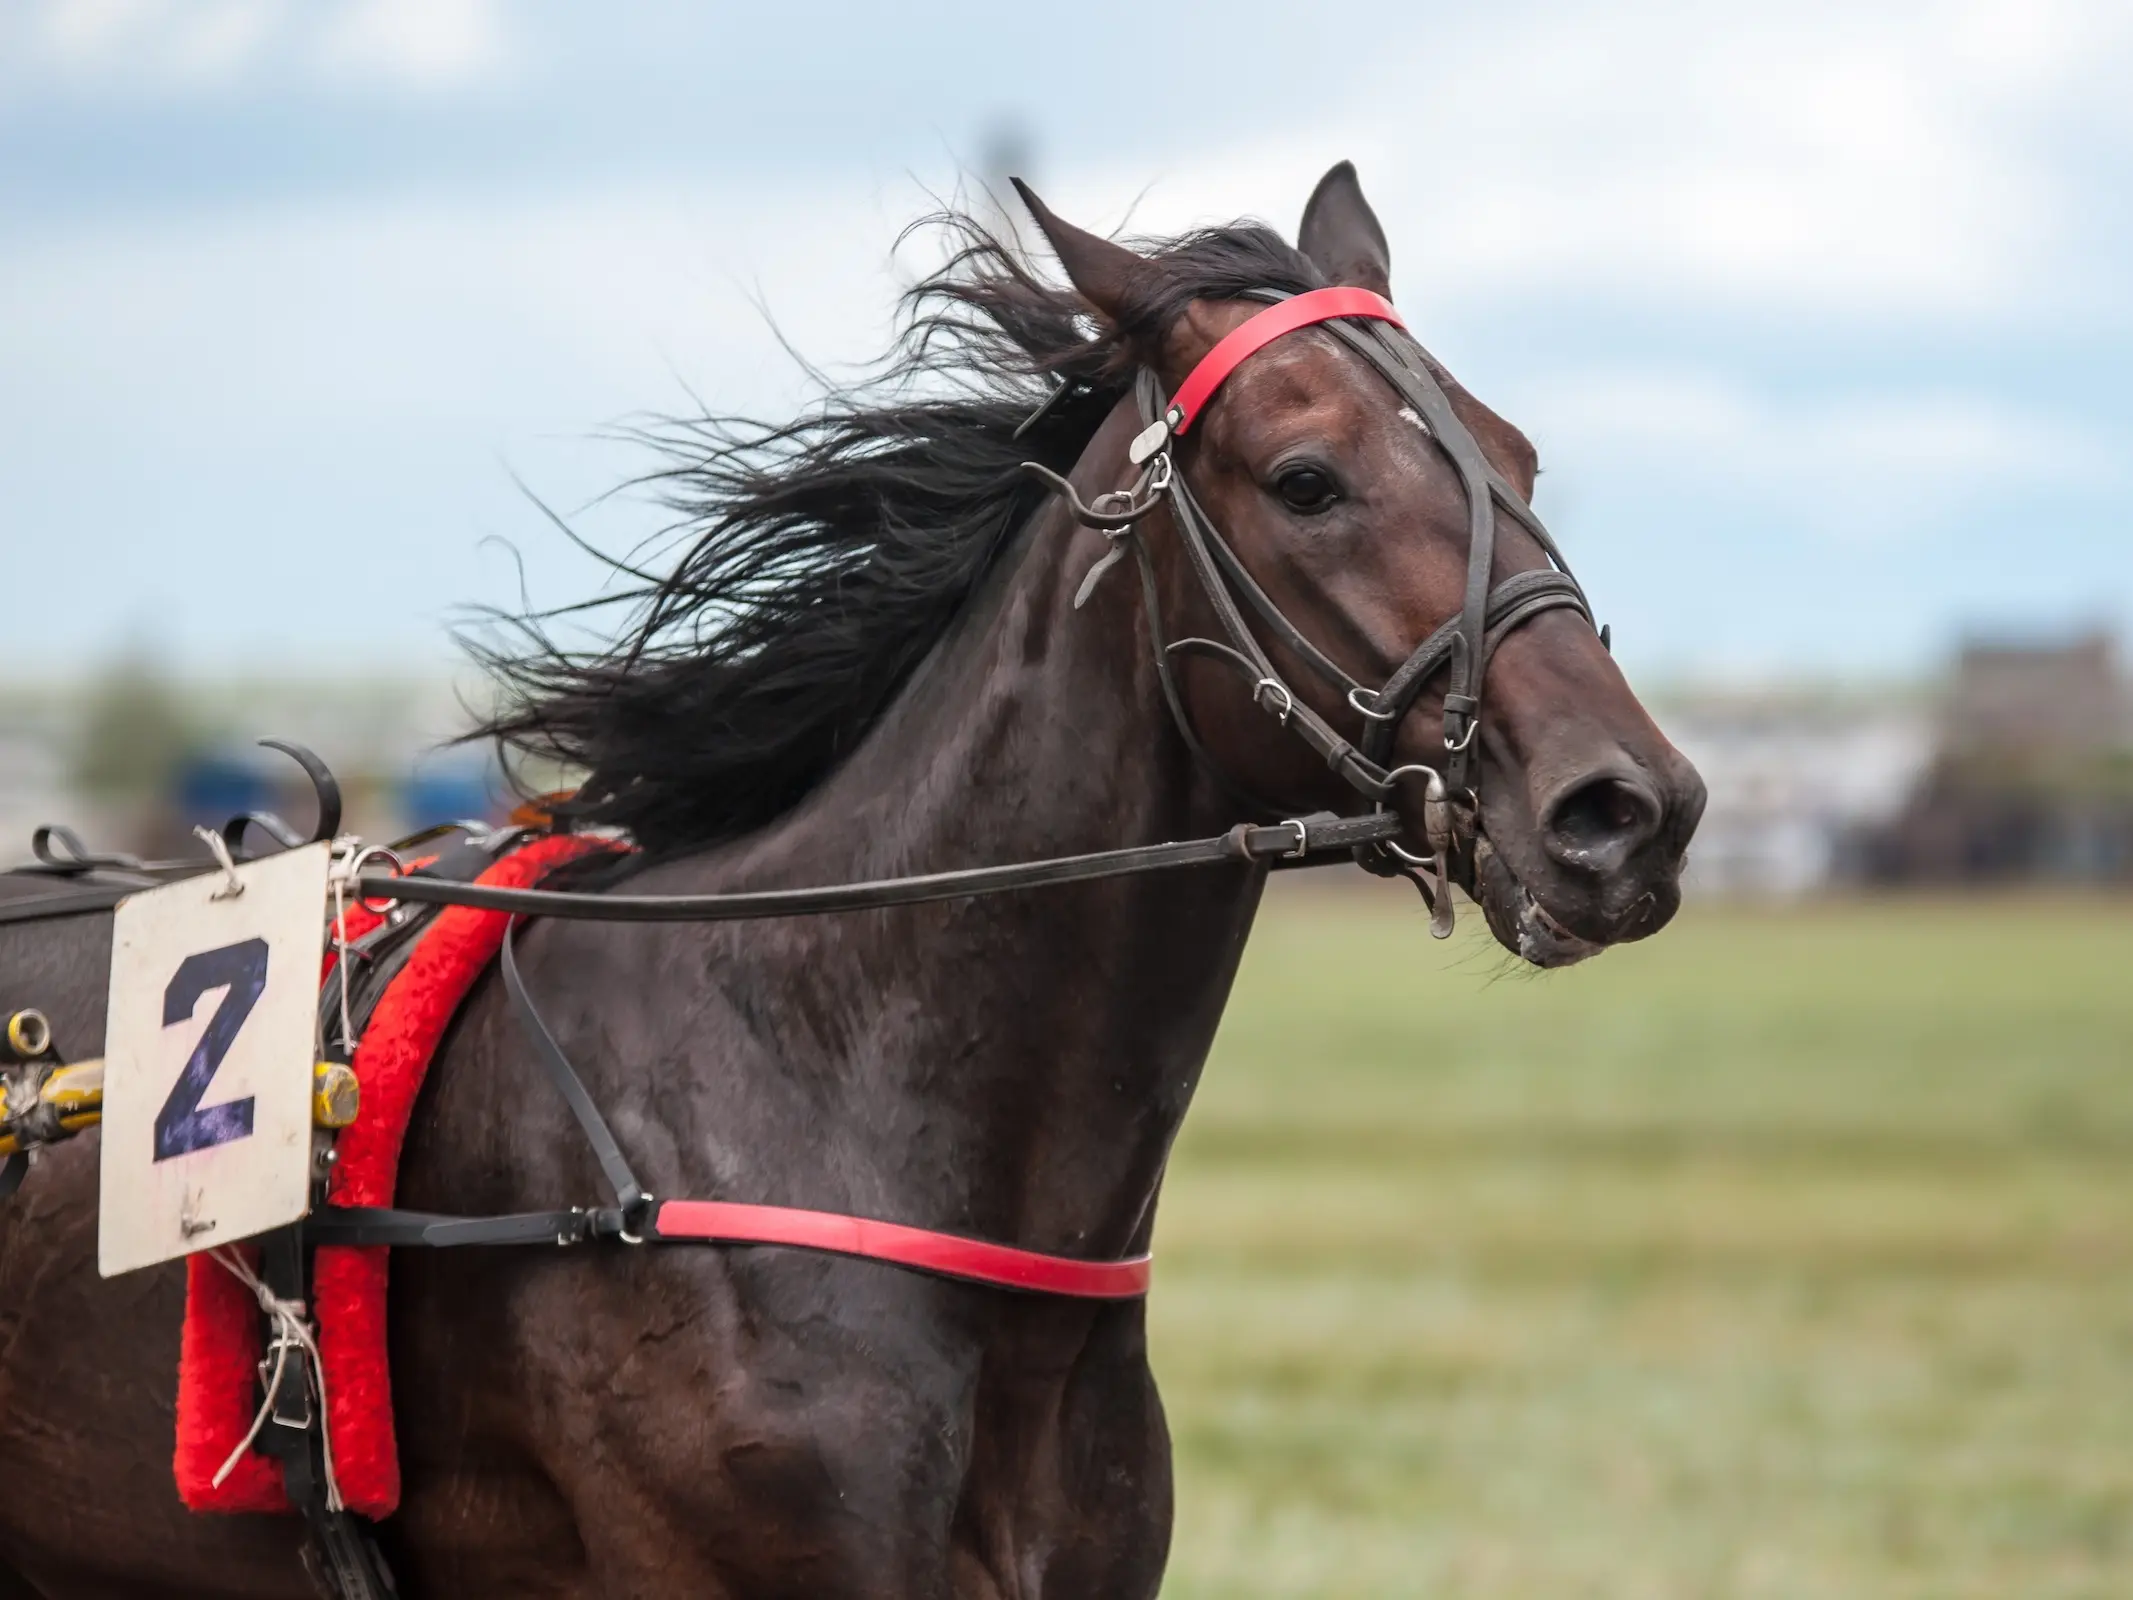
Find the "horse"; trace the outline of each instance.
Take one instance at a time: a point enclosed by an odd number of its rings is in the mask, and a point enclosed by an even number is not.
[[[584,874],[593,892],[706,893],[844,882],[1219,833],[1259,803],[1262,821],[1354,806],[1337,762],[1292,736],[1306,714],[1354,745],[1381,716],[1387,764],[1416,775],[1386,797],[1420,856],[1460,706],[1433,682],[1398,714],[1337,688],[1302,653],[1378,682],[1462,608],[1476,517],[1448,430],[1473,443],[1510,518],[1480,564],[1485,585],[1551,566],[1528,516],[1537,454],[1520,432],[1428,361],[1459,427],[1415,416],[1331,323],[1293,331],[1238,366],[1171,453],[1247,577],[1310,644],[1260,622],[1280,698],[1212,650],[1167,652],[1155,632],[1219,634],[1218,603],[1181,548],[1177,502],[1141,508],[1136,563],[1095,571],[1119,543],[1101,514],[1141,465],[1140,372],[1167,394],[1268,299],[1343,285],[1391,298],[1386,235],[1346,162],[1313,191],[1294,246],[1257,222],[1126,244],[1074,227],[1024,192],[1065,283],[1037,269],[1010,231],[950,212],[947,263],[911,290],[903,338],[883,368],[782,426],[704,416],[657,429],[655,482],[680,519],[666,571],[639,559],[631,617],[600,647],[568,649],[538,613],[506,618],[480,648],[502,691],[482,734],[582,770],[576,822],[621,831],[634,853]],[[378,1536],[408,1596],[1153,1597],[1171,1536],[1172,1468],[1141,1303],[1014,1294],[877,1263],[780,1248],[630,1250],[397,1252],[388,1330],[405,1494]],[[653,1190],[838,1210],[1096,1259],[1146,1248],[1165,1171],[1262,898],[1265,864],[1242,863],[831,915],[668,927],[535,919],[518,936],[524,981]],[[93,1139],[48,1149],[0,1225],[0,1597],[305,1595],[296,1518],[191,1516],[174,1497],[167,1460],[182,1274],[170,1267],[97,1279]],[[1474,709],[1444,862],[1513,957],[1553,967],[1659,931],[1673,915],[1702,783],[1645,712],[1581,607],[1553,605],[1464,665]],[[599,1177],[561,1102],[543,1094],[493,971],[474,988],[438,1049],[401,1165],[401,1203],[443,1211],[523,1209],[582,1192]],[[100,1051],[108,916],[0,928],[6,1000],[43,1007],[69,1055]]]

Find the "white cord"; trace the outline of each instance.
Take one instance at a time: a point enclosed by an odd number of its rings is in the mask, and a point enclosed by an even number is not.
[[[210,1484],[219,1488],[250,1449],[271,1415],[291,1350],[297,1350],[308,1365],[304,1378],[314,1383],[313,1399],[318,1409],[327,1509],[338,1513],[343,1508],[328,1431],[327,1400],[322,1360],[302,1300],[281,1300],[231,1247],[222,1247],[208,1253],[250,1289],[274,1328],[274,1337],[268,1348],[273,1363],[270,1371],[261,1363],[266,1395],[244,1438],[213,1476]]]
[[[225,886],[211,894],[211,898],[217,900],[233,899],[244,894],[245,885],[239,877],[229,848],[221,833],[204,825],[194,827],[193,834],[206,843],[225,874]]]
[[[331,879],[335,911],[334,920],[339,1013],[342,1049],[353,1055],[356,1043],[352,1029],[350,999],[350,960],[345,918],[345,877],[336,875]]]

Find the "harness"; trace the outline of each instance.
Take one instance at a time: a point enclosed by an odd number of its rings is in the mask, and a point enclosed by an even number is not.
[[[1075,607],[1129,551],[1135,559],[1163,697],[1181,737],[1222,788],[1255,810],[1280,814],[1222,773],[1193,727],[1175,678],[1173,656],[1199,654],[1229,663],[1249,681],[1252,701],[1305,743],[1371,807],[1359,817],[1322,813],[1238,826],[1210,838],[839,886],[708,895],[627,895],[474,884],[464,852],[450,867],[384,872],[368,868],[378,852],[347,848],[336,880],[361,903],[389,902],[383,922],[339,955],[353,998],[321,998],[321,1035],[346,1058],[371,1008],[437,906],[460,905],[507,914],[498,960],[506,994],[548,1078],[571,1111],[599,1164],[613,1203],[479,1218],[327,1204],[263,1241],[262,1274],[277,1296],[302,1301],[314,1246],[445,1247],[590,1243],[778,1245],[864,1258],[989,1287],[1093,1300],[1130,1300],[1147,1292],[1149,1256],[1089,1261],[865,1217],[718,1200],[658,1199],[645,1188],[523,983],[513,941],[519,918],[533,916],[652,922],[741,920],[874,909],[1220,863],[1298,866],[1351,858],[1377,874],[1407,876],[1431,905],[1433,934],[1451,931],[1450,858],[1478,812],[1476,742],[1487,662],[1506,634],[1549,609],[1591,610],[1550,535],[1461,424],[1429,360],[1386,300],[1364,289],[1338,286],[1295,295],[1252,291],[1267,306],[1221,340],[1166,403],[1156,376],[1143,369],[1133,383],[1143,427],[1128,450],[1135,480],[1086,504],[1067,480],[1037,463],[1023,464],[1059,492],[1077,521],[1104,533],[1111,546],[1084,577]],[[1233,372],[1255,352],[1293,331],[1320,325],[1374,367],[1459,472],[1469,507],[1469,562],[1461,606],[1374,689],[1355,678],[1297,628],[1250,575],[1194,495],[1174,454]],[[308,1407],[296,1394],[268,1396],[275,1417],[296,1431],[287,1461],[290,1492],[318,1538],[322,1583],[339,1596],[383,1595],[390,1583],[369,1537],[343,1512],[325,1510],[316,1482],[320,1441]],[[142,886],[203,870],[199,865],[92,857],[61,829],[38,837],[39,869],[70,887],[0,906],[0,923],[103,909]],[[1155,573],[1142,523],[1164,505],[1225,639],[1166,639]],[[1363,719],[1360,741],[1348,739],[1293,690],[1255,633],[1245,610]],[[1395,732],[1427,685],[1444,672],[1443,765],[1391,765]],[[1498,505],[1532,534],[1553,565],[1491,584]],[[1403,821],[1386,804],[1405,778],[1423,782],[1426,856],[1399,844]],[[332,776],[310,752],[275,742],[303,763],[320,795],[320,839],[333,837],[341,808]],[[487,862],[522,833],[484,838],[475,853]],[[263,816],[252,819],[285,845],[298,842]],[[0,1183],[21,1175],[17,1157]]]
[[[1484,457],[1391,305],[1370,291],[1339,286],[1293,296],[1256,291],[1269,305],[1216,344],[1165,406],[1152,373],[1140,372],[1135,389],[1146,425],[1129,447],[1136,482],[1087,506],[1069,483],[1035,462],[1024,465],[1062,492],[1076,517],[1113,541],[1076,594],[1077,608],[1129,545],[1136,558],[1163,695],[1182,737],[1220,778],[1185,710],[1169,658],[1194,650],[1230,662],[1251,679],[1253,698],[1373,805],[1365,817],[1310,816],[1271,825],[1243,824],[1216,838],[844,886],[696,896],[631,896],[510,888],[353,873],[355,893],[422,903],[467,905],[511,914],[625,921],[724,921],[879,908],[1222,861],[1297,860],[1343,852],[1381,874],[1409,876],[1432,906],[1432,932],[1450,932],[1449,857],[1454,847],[1453,789],[1470,815],[1476,806],[1473,748],[1488,657],[1508,632],[1552,608],[1591,612],[1546,529]],[[1459,471],[1469,499],[1471,548],[1462,610],[1430,634],[1376,690],[1364,687],[1300,632],[1254,580],[1196,501],[1172,453],[1243,360],[1285,334],[1322,323],[1364,357],[1411,407]],[[1099,1262],[1031,1252],[956,1235],[829,1213],[718,1201],[658,1200],[642,1185],[521,980],[514,949],[515,920],[501,942],[500,967],[507,994],[550,1080],[579,1122],[614,1196],[614,1205],[484,1218],[445,1217],[380,1209],[330,1209],[304,1224],[319,1242],[416,1246],[576,1242],[778,1244],[858,1256],[988,1285],[1079,1298],[1120,1299],[1146,1292],[1148,1257]],[[1191,565],[1230,642],[1189,637],[1165,644],[1153,564],[1138,527],[1166,496]],[[1342,692],[1366,723],[1361,745],[1350,742],[1292,691],[1237,606],[1239,595],[1286,646]],[[1388,766],[1395,729],[1429,681],[1449,666],[1442,734],[1447,772],[1423,764]],[[1555,566],[1490,583],[1498,502],[1533,533]],[[1422,777],[1431,856],[1414,856],[1395,841],[1401,825],[1385,803],[1404,776]]]

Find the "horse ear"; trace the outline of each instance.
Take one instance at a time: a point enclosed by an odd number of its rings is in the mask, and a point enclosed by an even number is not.
[[[1305,207],[1298,237],[1299,250],[1323,272],[1330,283],[1364,288],[1390,299],[1390,249],[1376,215],[1364,197],[1352,162],[1343,160],[1331,168],[1318,183]]]
[[[1132,287],[1150,268],[1140,255],[1114,242],[1081,229],[1061,219],[1019,177],[1010,180],[1058,258],[1075,290],[1111,322],[1120,322]]]

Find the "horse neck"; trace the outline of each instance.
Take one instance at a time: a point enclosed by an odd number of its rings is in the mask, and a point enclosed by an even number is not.
[[[828,1098],[847,1109],[881,1186],[869,1198],[910,1216],[1076,1253],[1122,1252],[1142,1233],[1155,1187],[1217,1025],[1264,881],[1259,869],[1209,867],[816,921],[803,929],[777,982],[800,985],[803,1017],[841,1080]],[[724,886],[824,883],[1026,860],[1215,833],[1233,822],[1168,722],[1131,562],[1115,570],[1079,612],[1073,594],[1103,546],[1052,505],[1002,557],[993,577],[846,764],[786,822],[715,865]],[[1105,488],[1118,481],[1133,418],[1122,411],[1096,437],[1083,481]]]

